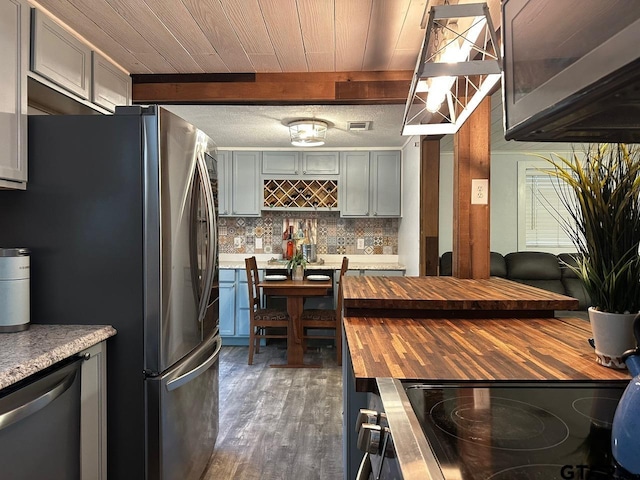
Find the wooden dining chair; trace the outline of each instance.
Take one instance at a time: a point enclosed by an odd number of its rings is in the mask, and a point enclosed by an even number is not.
[[[254,352],[259,354],[260,341],[264,338],[287,338],[287,330],[289,322],[289,317],[286,311],[272,308],[263,308],[261,291],[258,286],[259,280],[259,275],[255,255],[245,259],[245,263],[249,296],[250,328],[248,365],[252,365]],[[286,333],[270,333],[269,330],[275,328],[284,328]]]
[[[342,289],[342,280],[347,269],[349,261],[348,257],[343,257],[342,264],[337,285],[338,291],[336,306],[335,310],[329,309],[305,309],[301,316],[301,320],[303,331],[303,340],[306,344],[306,339],[335,339],[336,353],[336,358],[338,365],[342,365],[342,338],[341,334],[343,294]],[[308,334],[313,330],[332,330],[332,335],[320,334],[312,335]]]

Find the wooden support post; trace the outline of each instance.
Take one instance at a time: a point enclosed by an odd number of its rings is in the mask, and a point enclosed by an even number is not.
[[[486,97],[472,114],[454,137],[454,208],[453,231],[453,276],[460,278],[490,278],[490,221],[489,194],[490,164],[490,136],[491,118],[490,97]]]
[[[439,245],[439,183],[440,161],[440,139],[433,140],[432,137],[421,137],[420,158],[421,156],[420,172],[420,276],[433,276],[438,275]]]

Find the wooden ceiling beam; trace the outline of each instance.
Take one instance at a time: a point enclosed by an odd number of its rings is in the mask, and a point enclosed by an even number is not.
[[[405,104],[408,94],[413,71],[341,72],[261,73],[235,74],[200,74],[132,75],[134,103],[193,104],[369,104],[373,103],[394,104]]]

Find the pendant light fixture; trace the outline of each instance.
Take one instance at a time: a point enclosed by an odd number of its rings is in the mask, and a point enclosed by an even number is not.
[[[302,119],[291,122],[287,125],[289,129],[291,144],[298,147],[314,147],[324,145],[326,134],[328,127],[328,123],[324,121],[316,119]]]
[[[405,109],[402,135],[440,135],[456,133],[462,124],[501,78],[500,56],[495,33],[486,2],[473,4],[441,5],[431,7],[426,25],[425,36],[418,59]]]

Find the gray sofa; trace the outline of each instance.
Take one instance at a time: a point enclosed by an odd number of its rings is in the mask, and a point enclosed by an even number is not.
[[[580,280],[576,275],[567,265],[575,265],[574,255],[569,253],[556,255],[544,252],[513,252],[506,255],[491,251],[490,258],[490,275],[501,277],[578,299],[580,310],[586,310],[590,305],[590,299]],[[439,258],[440,275],[452,275],[452,252],[446,252]]]

